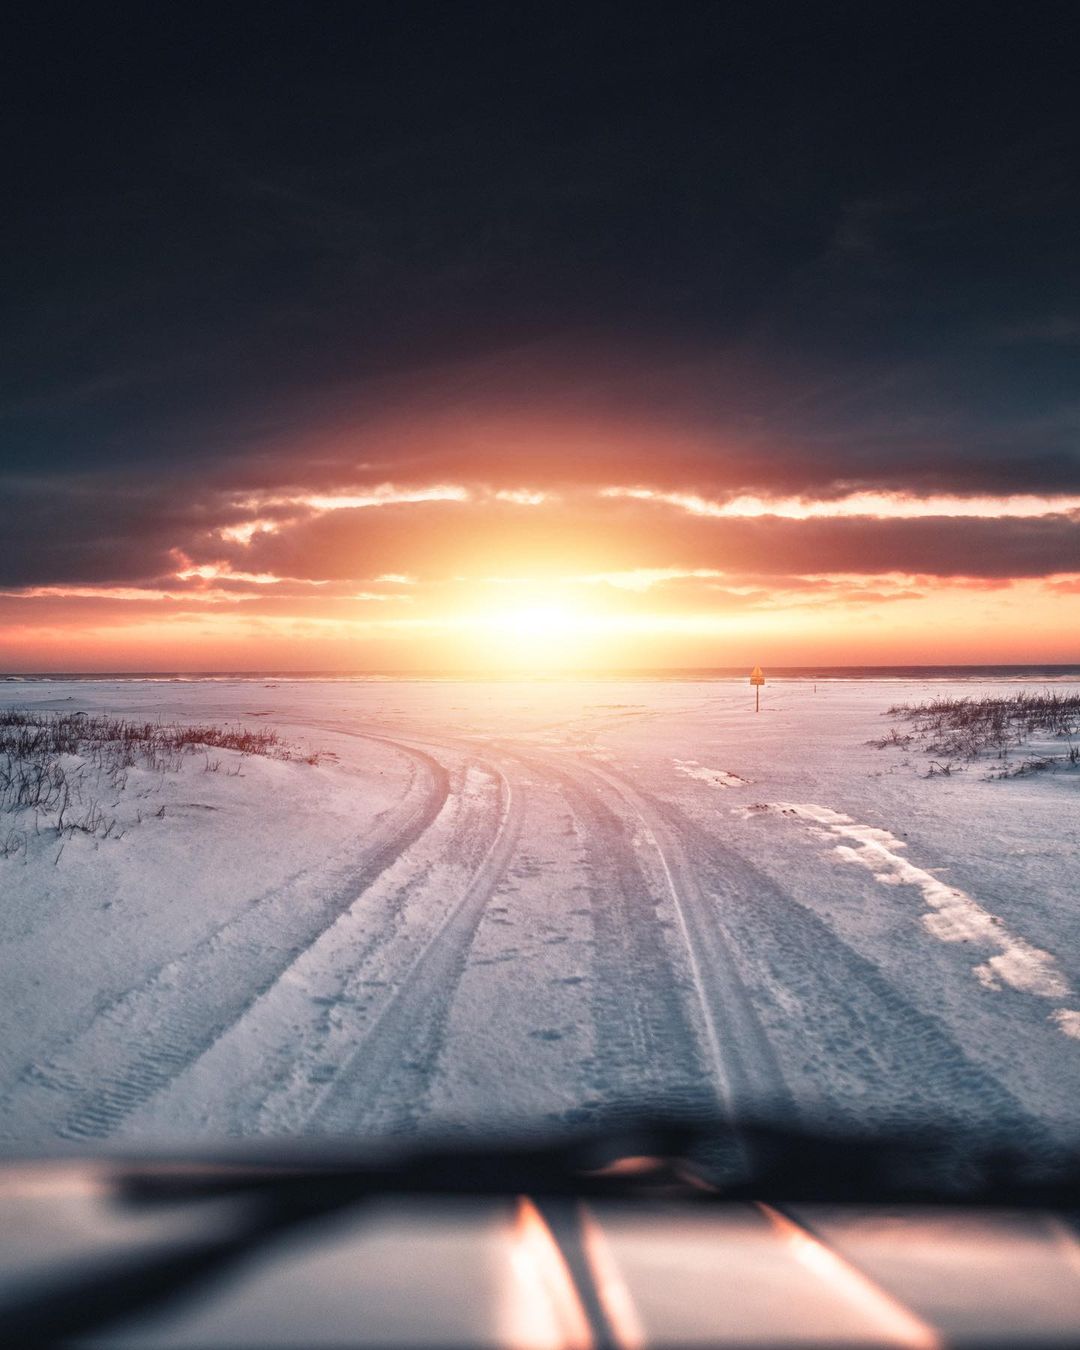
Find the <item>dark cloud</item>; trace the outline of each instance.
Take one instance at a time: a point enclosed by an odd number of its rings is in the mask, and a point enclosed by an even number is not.
[[[319,512],[289,494],[312,491],[281,465],[256,477],[271,499],[242,505],[252,490],[251,481],[146,474],[7,480],[0,509],[4,546],[0,552],[0,585],[7,588],[58,584],[156,585],[175,575],[185,557],[195,564],[224,563],[239,571],[348,582],[393,572],[425,577],[585,573],[640,568],[709,568],[774,577],[815,572],[904,573],[988,578],[1033,577],[1080,570],[1080,519],[1076,514],[1023,518],[809,519],[700,517],[664,503],[602,497],[590,486],[568,483],[570,448],[558,492],[542,506],[528,506],[497,500],[492,491],[502,482],[523,486],[515,474],[496,476],[497,464],[472,464],[472,471],[493,469],[488,478],[466,480],[470,500],[419,502]],[[399,484],[452,481],[457,464],[433,455],[398,476]],[[248,543],[231,540],[220,531],[245,521],[273,521],[276,532],[256,532]],[[588,476],[602,484],[626,465],[616,458],[591,466]],[[662,485],[687,488],[687,474],[658,474]],[[342,485],[340,479],[315,473],[314,491]],[[753,483],[733,470],[729,484]],[[386,481],[375,473],[366,486]]]
[[[595,489],[614,484],[724,497],[742,492],[835,496],[856,490],[985,494],[1079,492],[1080,113],[1074,67],[1076,17],[1067,7],[986,6],[977,19],[943,5],[401,6],[374,2],[355,6],[24,6],[5,32],[6,207],[0,233],[0,586],[153,585],[176,572],[176,554],[297,578],[361,579],[392,571],[443,576],[687,566],[779,578],[821,572],[973,577],[987,583],[1080,570],[1080,525],[1074,520],[704,520],[645,503],[596,500]],[[484,492],[531,487],[562,495],[559,508],[437,503],[318,515],[274,497],[442,482]],[[247,518],[290,522],[243,547],[218,532]]]
[[[201,493],[197,483],[147,480],[140,482],[90,475],[74,478],[10,479],[0,484],[0,538],[0,587],[29,586],[59,583],[145,583],[177,569],[171,550],[179,543],[200,538],[218,521],[229,517],[223,503]]]

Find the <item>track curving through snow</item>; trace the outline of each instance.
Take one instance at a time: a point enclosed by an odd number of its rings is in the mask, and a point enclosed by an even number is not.
[[[627,1107],[658,1107],[732,1115],[749,1101],[791,1113],[795,1108],[775,1057],[675,829],[623,780],[579,756],[556,754],[528,744],[423,735],[409,743],[501,760],[498,771],[510,795],[510,780],[525,771],[539,786],[557,792],[572,814],[582,838],[593,933],[590,1005],[596,1047],[584,1105],[572,1117]],[[451,941],[434,940],[396,992],[385,1013],[386,1025],[374,1028],[356,1047],[352,1068],[342,1078],[353,1085],[331,1093],[308,1121],[319,1128],[345,1129],[356,1126],[359,1099],[397,1099],[397,1121],[415,1113],[416,1086],[438,1072],[439,1035],[491,885],[486,881],[464,908],[468,921],[453,924]],[[504,873],[523,823],[520,804],[513,830],[491,844]],[[426,1038],[426,1052],[409,1049],[408,1036]],[[412,1110],[404,1083],[413,1081]],[[401,1087],[390,1086],[395,1072]]]
[[[728,940],[703,894],[697,869],[690,864],[679,832],[656,810],[651,802],[624,778],[600,766],[577,761],[577,781],[598,798],[613,797],[636,825],[639,835],[655,858],[662,889],[669,899],[689,975],[687,994],[693,1005],[699,1047],[718,1107],[733,1120],[746,1103],[756,1103],[792,1117],[795,1106],[768,1038],[764,1032],[732,958]]]
[[[798,886],[782,887],[718,834],[691,821],[675,804],[648,794],[618,771],[607,767],[592,771],[620,784],[658,837],[664,839],[689,902],[684,908],[712,976],[723,959],[728,970],[714,985],[722,998],[720,1025],[728,1030],[724,1061],[743,1070],[735,1080],[736,1114],[779,1111],[785,1121],[800,1115],[829,1127],[892,1124],[903,1127],[925,1120],[975,1129],[994,1123],[1021,1127],[1030,1142],[1052,1143],[1053,1132],[1030,1114],[1000,1078],[967,1054],[942,1018],[921,1007],[865,955],[853,949],[799,894]],[[739,1031],[730,991],[736,984],[755,1009],[752,1032]],[[761,1073],[764,1066],[788,1086],[783,1094],[773,1095]]]
[[[489,1025],[521,1049],[514,1072],[524,1081],[541,1064],[552,1080],[522,1101],[551,1101],[549,1118],[577,1120],[631,1106],[858,1126],[930,1120],[977,1126],[987,1120],[1022,1122],[1031,1141],[1043,1130],[993,1067],[968,1055],[944,1018],[838,933],[794,879],[774,879],[741,850],[722,813],[701,821],[574,734],[561,748],[536,739],[453,735],[368,720],[305,719],[306,728],[383,743],[411,765],[407,791],[363,839],[320,868],[297,871],[26,1064],[0,1110],[23,1138],[38,1130],[80,1140],[170,1121],[232,1133],[381,1134],[438,1124],[440,1103],[472,1100],[478,1125],[501,1092],[508,1063],[465,1054],[462,1039]],[[567,821],[565,842],[544,839],[560,811]],[[514,1016],[503,1029],[498,1012],[512,1002]],[[566,1030],[567,1008],[587,1026]]]
[[[305,1118],[304,1130],[332,1134],[414,1127],[437,1066],[447,1014],[464,967],[480,918],[504,875],[516,845],[522,822],[521,801],[505,774],[495,766],[485,765],[498,784],[498,814],[484,854],[436,928],[386,990],[380,1007],[369,1018],[366,1029]]]
[[[413,770],[404,799],[375,822],[372,834],[353,856],[327,869],[303,869],[280,886],[254,898],[244,909],[98,1012],[90,1022],[51,1046],[23,1069],[0,1114],[17,1122],[20,1135],[36,1120],[50,1123],[57,1135],[74,1139],[112,1135],[130,1113],[174,1079],[237,1022],[282,974],[437,818],[450,792],[446,767],[426,752],[378,737],[410,760]]]

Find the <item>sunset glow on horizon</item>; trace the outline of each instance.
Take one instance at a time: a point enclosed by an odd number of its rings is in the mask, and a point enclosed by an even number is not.
[[[749,665],[1074,662],[1080,660],[1079,312],[1073,294],[1080,197],[1065,140],[1073,123],[1071,68],[1018,95],[1008,73],[1035,20],[999,33],[1004,63],[978,75],[989,39],[983,22],[963,63],[909,78],[949,45],[870,15],[734,22],[720,5],[682,15],[602,21],[584,12],[524,43],[511,6],[491,50],[449,17],[421,42],[407,24],[382,56],[356,36],[299,62],[286,96],[260,53],[272,34],[245,28],[235,58],[158,97],[156,62],[173,60],[173,40],[149,23],[146,86],[110,76],[118,100],[98,100],[77,44],[58,74],[53,100],[71,122],[34,112],[21,125],[19,211],[5,249],[13,322],[0,407],[0,670],[257,668],[529,672]],[[287,46],[319,45],[317,24],[302,24]],[[364,6],[347,23],[378,30]],[[1046,59],[1066,59],[1055,28]]]
[[[1080,614],[1080,554],[1058,553],[1057,540],[1072,539],[1080,514],[1080,496],[1058,493],[922,493],[863,488],[798,494],[584,481],[537,461],[533,478],[503,482],[448,475],[438,481],[348,480],[314,491],[297,486],[239,493],[222,484],[205,493],[184,522],[148,542],[140,576],[129,559],[99,580],[67,578],[0,590],[0,651],[5,669],[357,669],[517,673],[740,665],[765,660],[775,665],[1068,662],[1077,655],[1065,613]]]

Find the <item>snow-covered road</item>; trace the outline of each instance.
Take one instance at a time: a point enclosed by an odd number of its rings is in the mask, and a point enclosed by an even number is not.
[[[3,701],[196,719],[261,721],[335,756],[328,766],[250,763],[242,779],[187,774],[161,826],[23,863],[0,860],[4,1056],[0,1069],[0,1130],[8,1138],[375,1132],[583,1120],[621,1105],[775,1115],[833,1124],[1013,1119],[1033,1136],[1069,1131],[1080,1095],[1080,917],[1074,874],[1080,836],[1076,775],[990,784],[977,771],[926,781],[916,756],[868,747],[890,702],[923,695],[918,687],[865,682],[769,685],[760,718],[742,686],[681,683],[237,683],[40,684],[4,688]]]

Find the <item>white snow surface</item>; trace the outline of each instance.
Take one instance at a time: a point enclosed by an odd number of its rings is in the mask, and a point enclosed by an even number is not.
[[[1052,956],[1009,933],[1000,918],[987,912],[959,888],[945,884],[898,853],[907,846],[885,829],[855,823],[851,817],[824,807],[808,804],[777,803],[771,809],[825,826],[818,834],[857,841],[858,848],[838,843],[834,850],[839,859],[867,866],[880,883],[916,886],[934,912],[922,917],[927,930],[942,941],[972,943],[981,948],[996,949],[996,953],[973,971],[986,988],[996,989],[1003,982],[1019,990],[1057,1001],[1071,997],[1072,989]],[[1078,1018],[1080,1014],[1058,1010],[1056,1020]]]
[[[674,760],[677,771],[688,777],[695,778],[712,786],[726,788],[748,786],[747,781],[739,776],[726,770],[706,768],[695,761]]]
[[[1080,1097],[1080,774],[1067,771],[993,782],[980,767],[929,779],[919,750],[870,747],[889,727],[888,706],[944,693],[1005,693],[1016,685],[909,681],[769,682],[757,716],[748,684],[669,681],[58,681],[0,685],[0,703],[183,721],[272,726],[291,742],[329,753],[318,765],[214,752],[220,773],[192,755],[177,774],[133,770],[108,807],[123,827],[119,837],[33,835],[0,864],[0,1136],[12,1142],[303,1134],[359,1135],[579,1122],[618,1107],[696,1108],[838,1126],[1011,1123],[1045,1139],[1073,1134]]]

